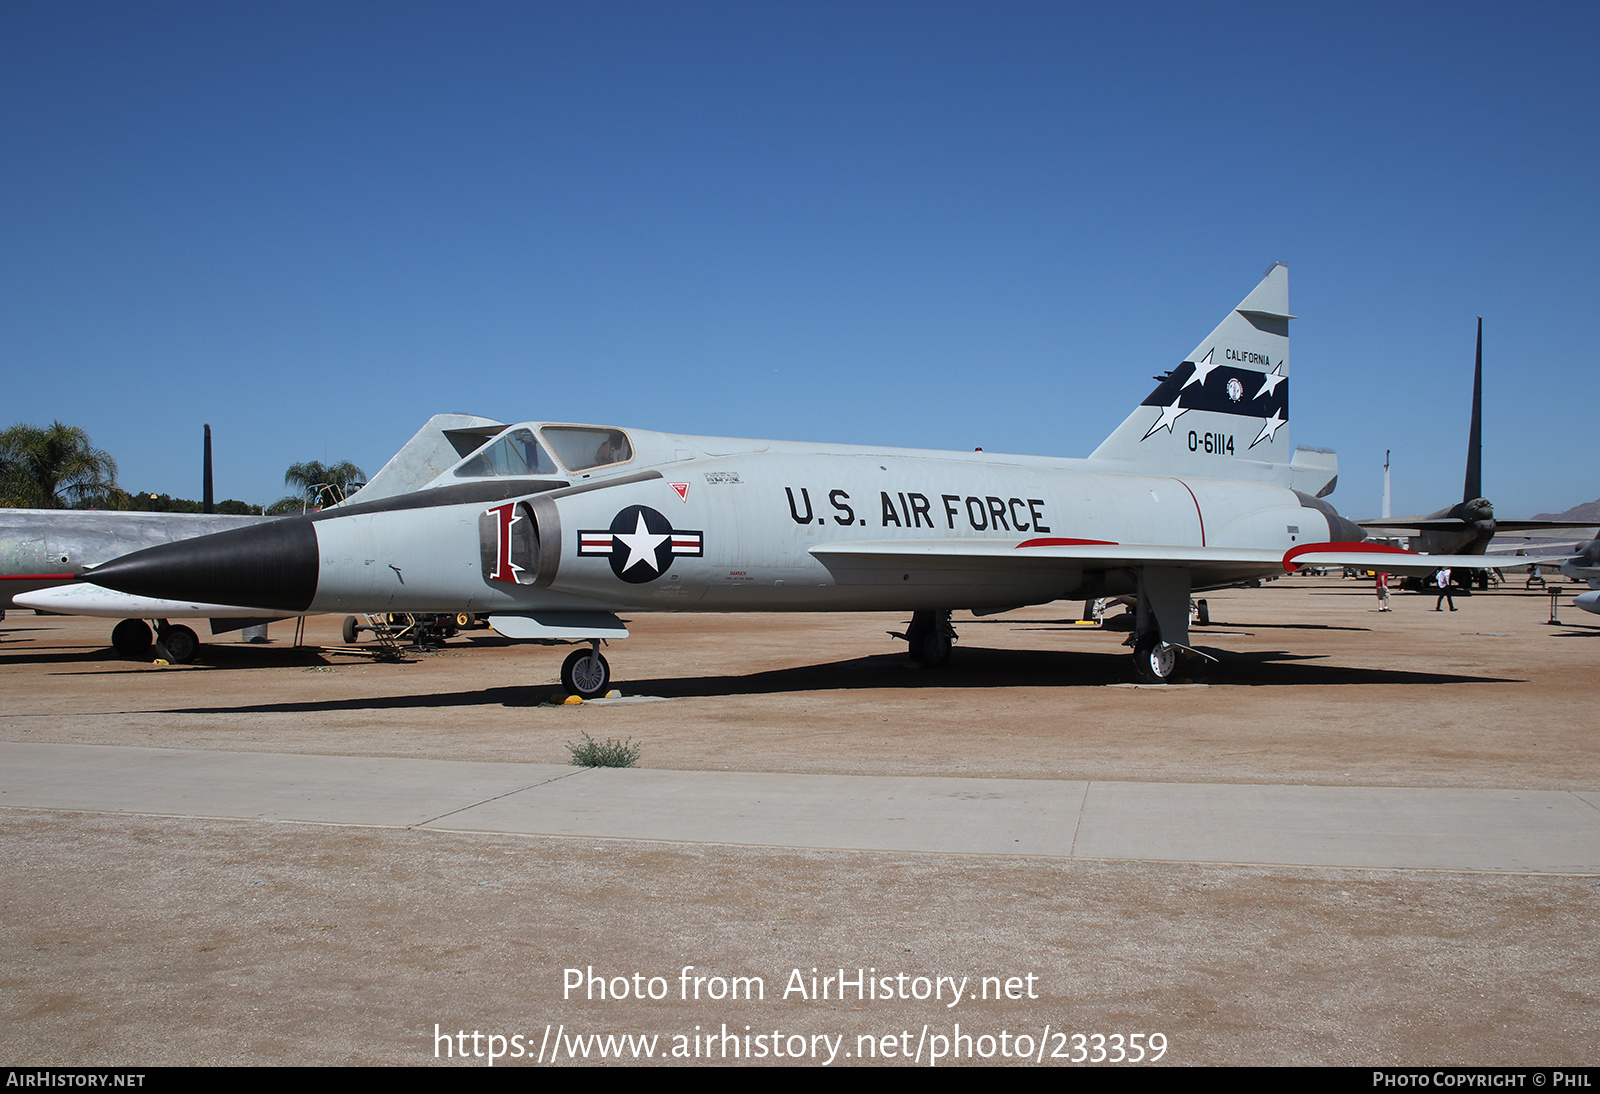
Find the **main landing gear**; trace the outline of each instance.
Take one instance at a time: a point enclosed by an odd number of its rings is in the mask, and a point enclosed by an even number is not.
[[[170,626],[163,622],[158,626],[157,637],[158,652],[163,646],[167,654],[167,660],[174,664],[187,664],[195,660],[200,645],[197,633],[187,626]]]
[[[584,699],[592,699],[605,695],[610,681],[609,665],[599,650],[598,641],[591,643],[590,648],[574,651],[564,661],[561,672],[561,680],[564,687],[569,693]]]
[[[912,621],[905,635],[895,635],[908,641],[908,654],[914,663],[930,668],[942,668],[948,663],[956,635],[951,624],[951,611],[919,611],[914,613]]]
[[[114,649],[123,657],[132,658],[140,657],[148,653],[154,637],[150,628],[142,619],[125,619],[114,627],[111,638]]]
[[[1134,676],[1139,683],[1168,684],[1179,678],[1198,680],[1215,659],[1190,648],[1189,625],[1191,585],[1189,571],[1178,567],[1145,566],[1139,571],[1135,617],[1135,632],[1129,641],[1134,648]]]
[[[1140,683],[1163,684],[1170,682],[1176,674],[1179,664],[1179,648],[1161,641],[1157,634],[1147,636],[1139,640],[1135,647],[1134,660],[1135,675]]]
[[[189,664],[197,656],[200,645],[197,633],[187,626],[169,624],[164,620],[158,620],[155,634],[143,619],[125,619],[114,627],[111,638],[113,647],[120,655],[130,658],[140,658],[148,655],[154,645],[157,655],[174,664]]]
[[[187,627],[174,627],[163,619],[156,619],[154,637],[148,624],[140,619],[125,619],[110,630],[110,646],[124,657],[149,657],[150,646],[155,646],[155,656],[162,657],[176,665],[188,665],[200,651],[200,636]]]

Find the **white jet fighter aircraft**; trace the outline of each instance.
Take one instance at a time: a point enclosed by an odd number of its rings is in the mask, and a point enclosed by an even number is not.
[[[1288,269],[1279,263],[1086,460],[709,438],[619,428],[531,422],[508,426],[479,419],[434,419],[351,501],[321,512],[157,547],[92,568],[84,579],[119,593],[262,612],[476,612],[512,639],[587,642],[568,658],[561,677],[575,695],[602,695],[610,680],[599,642],[628,635],[618,611],[909,611],[912,659],[936,667],[949,657],[954,609],[985,614],[1054,600],[1136,596],[1135,670],[1144,681],[1167,682],[1185,659],[1209,660],[1189,647],[1190,592],[1281,574],[1302,565],[1356,565],[1404,573],[1486,565],[1482,557],[1425,556],[1358,542],[1365,534],[1321,499],[1335,487],[1337,462],[1333,452],[1288,447]]]
[[[1561,573],[1574,580],[1586,583],[1590,591],[1574,597],[1574,604],[1589,613],[1600,614],[1600,538],[1578,546],[1576,554],[1557,559],[1541,559],[1545,562],[1559,561]]]

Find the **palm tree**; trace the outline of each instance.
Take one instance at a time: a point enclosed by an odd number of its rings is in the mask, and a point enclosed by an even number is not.
[[[89,507],[107,504],[117,493],[115,460],[106,452],[95,448],[84,430],[56,421],[46,429],[18,423],[0,433],[0,503],[7,507],[48,508]]]
[[[317,461],[309,461],[292,465],[285,474],[285,484],[300,487],[300,493],[280,500],[271,508],[277,512],[293,511],[294,507],[309,503],[312,508],[341,501],[366,481],[365,473],[360,467],[348,461],[329,466]]]

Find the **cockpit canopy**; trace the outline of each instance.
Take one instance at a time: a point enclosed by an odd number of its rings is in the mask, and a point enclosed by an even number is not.
[[[570,471],[577,472],[629,461],[633,458],[632,446],[627,436],[621,430],[598,427],[566,426],[545,426],[540,432],[563,465]]]
[[[455,476],[463,478],[560,475],[563,467],[569,472],[576,473],[626,462],[633,458],[633,447],[624,431],[602,427],[575,426],[544,426],[540,430],[544,445],[528,427],[513,428],[490,443],[456,469]],[[546,444],[560,461],[559,466],[546,449]]]

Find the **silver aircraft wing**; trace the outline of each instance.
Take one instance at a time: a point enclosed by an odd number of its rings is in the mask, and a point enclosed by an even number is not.
[[[1007,573],[1059,570],[1065,575],[1086,571],[1157,565],[1187,568],[1196,588],[1288,573],[1306,566],[1336,566],[1378,570],[1405,575],[1430,573],[1442,568],[1483,569],[1502,564],[1493,558],[1474,555],[1425,555],[1388,546],[1361,542],[1303,544],[1286,552],[1258,548],[1136,544],[1058,539],[1034,539],[1015,544],[965,539],[915,541],[876,541],[817,545],[809,551],[831,569],[878,570],[887,573],[899,569],[935,567],[955,571]]]
[[[1416,533],[1432,531],[1439,532],[1457,532],[1470,527],[1467,521],[1456,517],[1403,517],[1382,519],[1367,519],[1354,522],[1364,529]],[[1496,534],[1509,534],[1534,531],[1569,531],[1594,529],[1598,526],[1593,522],[1550,520],[1523,520],[1492,518]]]
[[[903,540],[824,544],[813,547],[809,552],[823,561],[842,559],[893,566],[902,562],[939,562],[984,568],[993,565],[1081,568],[1086,564],[1102,567],[1164,563],[1202,567],[1209,565],[1249,565],[1259,567],[1281,564],[1283,552],[1267,549],[1121,544],[1100,541],[1038,540],[1016,544],[968,539],[948,539],[909,542]]]
[[[841,580],[898,583],[905,571],[916,570],[925,581],[929,571],[942,571],[950,583],[1005,581],[1021,574],[1038,575],[1060,573],[1064,587],[1076,586],[1086,572],[1164,565],[1188,569],[1194,589],[1217,587],[1283,573],[1282,551],[1271,549],[1126,544],[1058,539],[1038,539],[1012,543],[963,539],[889,541],[825,544],[811,548],[811,553]]]

